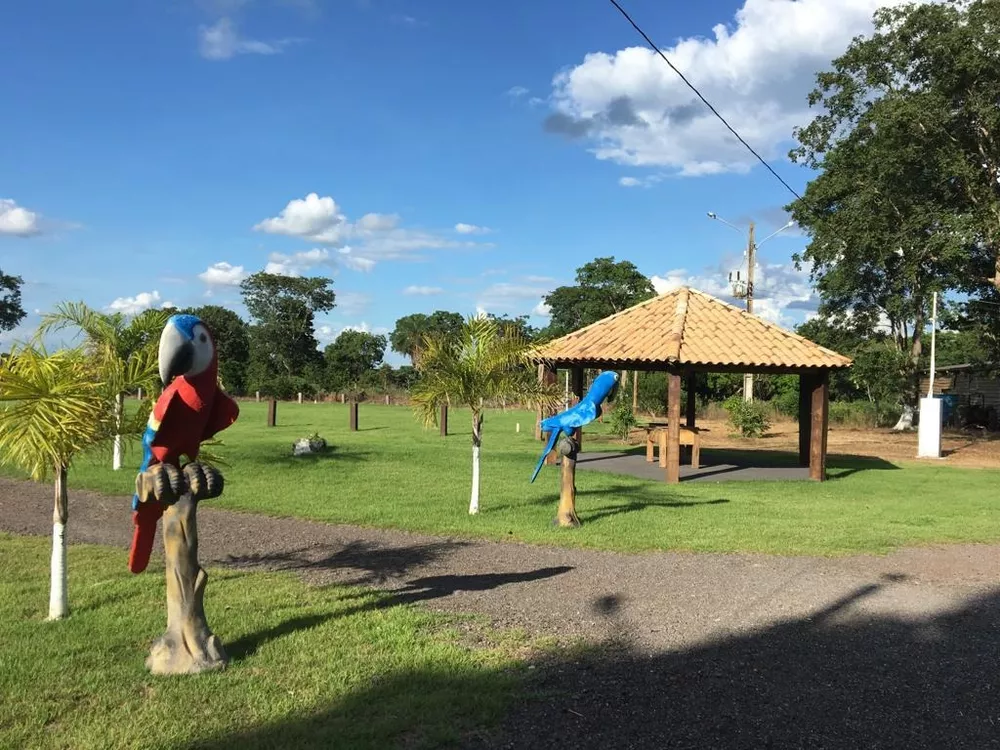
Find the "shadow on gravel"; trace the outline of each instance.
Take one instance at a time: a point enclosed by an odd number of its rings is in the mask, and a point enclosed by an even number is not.
[[[509,669],[484,669],[473,676],[427,670],[381,675],[376,683],[332,704],[303,706],[300,716],[197,744],[198,748],[327,747],[407,747],[452,745],[465,748],[913,748],[1000,748],[1000,590],[969,601],[958,609],[922,620],[851,615],[852,605],[893,582],[881,579],[803,619],[792,620],[746,636],[728,638],[690,649],[647,656],[621,645],[553,655],[509,685],[509,708],[499,728],[476,726],[470,716],[489,716],[503,707],[484,707],[476,698],[510,677]],[[381,723],[378,737],[363,732],[386,716],[400,716],[398,723]],[[614,615],[615,601],[595,602],[594,610]]]
[[[222,565],[240,569],[260,569],[276,571],[325,571],[329,572],[340,571],[353,572],[357,577],[337,581],[348,585],[379,585],[392,578],[404,577],[411,568],[425,565],[445,557],[453,551],[469,543],[458,541],[437,542],[400,547],[385,547],[365,541],[356,541],[343,545],[318,545],[283,552],[230,556],[220,561]]]

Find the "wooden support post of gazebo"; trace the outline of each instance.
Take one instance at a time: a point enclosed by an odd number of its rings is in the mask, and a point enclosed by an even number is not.
[[[680,479],[679,469],[680,465],[680,434],[681,404],[681,374],[674,372],[669,372],[668,376],[667,457],[667,467],[666,471],[668,483],[678,483]]]
[[[581,366],[574,366],[571,371],[571,380],[570,378],[571,392],[575,396],[577,404],[583,398],[584,392],[584,368]],[[582,428],[577,428],[574,432],[574,440],[577,452],[582,451],[583,444],[582,435]]]

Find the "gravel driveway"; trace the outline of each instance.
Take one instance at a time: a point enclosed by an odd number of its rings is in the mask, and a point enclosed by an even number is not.
[[[200,555],[205,563],[297,571],[308,581],[373,585],[393,592],[398,602],[419,602],[434,610],[482,613],[500,625],[525,627],[529,632],[581,637],[598,646],[589,657],[558,659],[534,669],[533,690],[496,733],[468,740],[468,746],[605,748],[674,747],[1000,748],[1000,545],[968,545],[903,550],[884,557],[811,558],[737,554],[658,553],[635,555],[447,538],[219,511],[207,504],[199,510]],[[124,571],[131,524],[127,499],[75,492],[71,498],[68,540],[120,547]],[[0,478],[0,530],[21,534],[50,534],[50,488]]]

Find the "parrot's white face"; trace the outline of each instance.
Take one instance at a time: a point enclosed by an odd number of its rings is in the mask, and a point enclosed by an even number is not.
[[[189,315],[175,315],[170,318],[161,335],[159,350],[159,366],[161,379],[165,386],[178,376],[194,377],[203,373],[211,366],[215,357],[214,343],[206,326],[196,317]]]
[[[199,323],[193,327],[193,352],[192,365],[186,374],[189,376],[196,376],[207,370],[211,364],[214,357],[214,345],[211,336],[205,326]]]

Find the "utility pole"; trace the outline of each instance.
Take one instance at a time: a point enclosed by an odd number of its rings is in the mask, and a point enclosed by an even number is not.
[[[753,221],[749,222],[747,253],[746,251],[748,264],[747,273],[746,307],[748,314],[753,314],[753,304],[755,268],[755,253],[756,249],[755,240],[755,225]],[[744,377],[743,394],[745,402],[749,403],[753,402],[753,377],[752,373],[745,373]]]
[[[795,225],[795,221],[790,221],[766,237],[758,244],[755,238],[755,223],[751,221],[748,228],[747,239],[747,248],[745,252],[747,259],[747,276],[745,284],[740,277],[740,271],[736,271],[735,280],[732,273],[728,277],[733,289],[733,297],[745,299],[747,312],[753,314],[754,283],[756,262],[755,258],[757,247],[787,229]],[[743,395],[746,402],[753,402],[753,376],[750,372],[744,375]],[[708,218],[722,223],[743,235],[743,230],[720,217],[715,212],[708,212]]]

